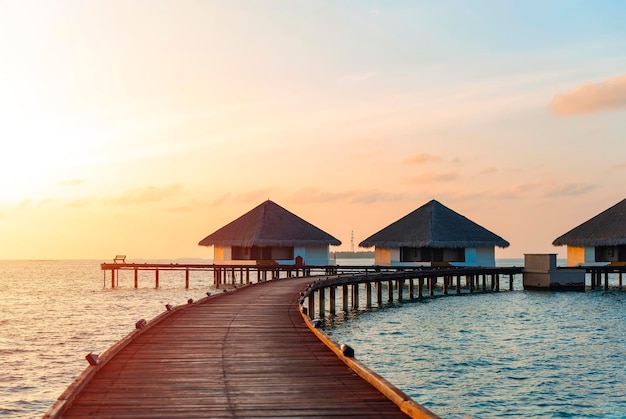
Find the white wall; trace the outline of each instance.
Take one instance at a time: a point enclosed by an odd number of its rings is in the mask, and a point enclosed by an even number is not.
[[[465,262],[451,262],[451,265],[456,266],[471,266],[492,267],[496,267],[495,258],[495,247],[480,247],[476,248],[465,248]]]

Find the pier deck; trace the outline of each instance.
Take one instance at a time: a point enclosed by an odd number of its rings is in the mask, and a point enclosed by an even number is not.
[[[112,417],[121,418],[166,417],[170,418],[211,417],[406,417],[399,407],[357,375],[309,330],[298,309],[298,296],[311,278],[289,278],[246,287],[176,311],[135,338],[104,365],[83,388],[64,412],[59,412],[63,418],[86,417]]]

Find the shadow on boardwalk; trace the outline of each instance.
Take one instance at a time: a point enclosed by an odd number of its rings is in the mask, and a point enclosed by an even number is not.
[[[355,373],[311,332],[298,310],[299,292],[304,289],[310,278],[291,278],[249,286],[176,310],[161,320],[153,323],[101,365],[91,367],[90,380],[77,380],[44,417],[111,417],[124,418],[165,417],[169,418],[216,417],[406,417],[399,407]],[[413,417],[437,417],[426,413]]]

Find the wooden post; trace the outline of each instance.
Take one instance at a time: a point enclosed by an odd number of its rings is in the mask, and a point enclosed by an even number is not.
[[[423,277],[419,277],[418,280],[418,298],[420,298],[421,300],[423,293]]]
[[[509,274],[509,290],[512,291],[513,291],[513,274]]]
[[[428,283],[429,295],[432,296],[434,295],[434,281],[432,276],[429,276],[428,279]]]
[[[461,276],[459,275],[457,275],[456,280],[456,292],[457,294],[461,294]]]
[[[336,288],[335,286],[331,286],[329,290],[329,306],[330,314],[334,316],[336,312]]]
[[[376,289],[376,296],[377,304],[379,307],[382,306],[382,283],[381,281],[377,281],[375,285]]]
[[[366,282],[365,286],[366,298],[366,306],[367,308],[371,308],[372,304],[372,286],[371,282]]]
[[[470,275],[469,278],[469,283],[470,293],[473,293],[474,291],[474,275]]]
[[[134,268],[134,288],[137,289],[138,287],[138,269],[136,268]]]
[[[618,289],[621,290],[622,288],[622,273],[620,270],[618,278]]]
[[[324,317],[325,315],[325,309],[326,305],[325,300],[325,288],[321,288],[317,291],[318,293],[319,317]]]
[[[605,280],[604,287],[605,291],[608,290],[609,286],[609,273],[607,269],[605,272]]]
[[[399,279],[396,283],[397,288],[398,300],[399,303],[402,303],[403,297],[403,293],[404,281],[403,279]]]
[[[343,307],[343,311],[346,312],[348,311],[348,286],[343,284],[342,289]]]
[[[409,299],[412,300],[415,298],[414,295],[414,290],[415,292],[414,285],[414,279],[409,279]]]
[[[357,283],[352,285],[352,308],[356,310],[357,308],[358,310],[359,302],[359,284]]]
[[[115,269],[111,269],[111,287],[112,289],[115,288]]]
[[[156,269],[155,270],[155,288],[159,288],[159,272],[158,268]]]
[[[246,267],[246,284],[249,284],[250,282],[250,276],[249,267]]]
[[[486,274],[482,274],[481,277],[482,275],[482,290],[483,292],[486,291]]]
[[[446,295],[448,294],[448,276],[444,276],[443,278],[443,282],[442,286],[443,290],[443,294]]]
[[[499,274],[496,273],[495,276],[495,288],[499,293],[500,287],[500,281]]]
[[[393,302],[393,281],[389,280],[391,281],[388,281],[388,302]]]
[[[314,319],[315,317],[315,307],[314,296],[314,292],[310,292],[308,298],[308,314],[310,319]]]

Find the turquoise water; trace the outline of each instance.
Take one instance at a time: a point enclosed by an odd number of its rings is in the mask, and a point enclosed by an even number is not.
[[[337,328],[330,331],[335,339],[353,346],[359,359],[442,417],[456,418],[467,415],[473,418],[514,417],[626,417],[626,378],[623,371],[626,359],[624,340],[626,336],[626,292],[549,293],[523,292],[518,277],[515,292],[439,297],[336,317]],[[164,310],[164,304],[185,304],[189,298],[198,299],[211,289],[212,277],[206,273],[192,272],[188,291],[184,286],[184,272],[160,272],[160,289],[154,289],[153,274],[141,273],[138,289],[134,289],[132,271],[119,276],[119,288],[111,290],[108,278],[103,277],[98,261],[0,261],[0,418],[39,418],[87,365],[85,355],[89,352],[100,353],[132,331],[137,320],[153,318]],[[371,261],[338,260],[339,265],[371,264]]]
[[[522,284],[516,283],[516,290],[499,293],[438,297],[387,306],[383,308],[342,315],[327,323],[327,331],[338,343],[346,343],[354,348],[358,359],[383,376],[417,401],[444,418],[553,418],[564,417],[587,418],[626,418],[626,291],[590,291],[582,293],[530,292],[519,290]]]

